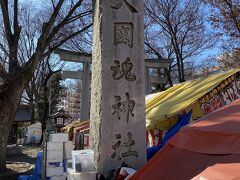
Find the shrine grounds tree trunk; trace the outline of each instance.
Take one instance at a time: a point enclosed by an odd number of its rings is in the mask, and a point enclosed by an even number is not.
[[[33,39],[37,46],[31,50],[32,54],[27,54],[24,59],[21,59],[19,54],[24,51],[20,48],[21,41],[24,41],[28,34],[30,33],[25,31],[28,27],[23,23],[24,19],[21,19],[21,23],[19,23],[20,12],[18,10],[18,0],[0,0],[1,14],[0,14],[2,21],[3,29],[0,35],[0,77],[4,83],[0,85],[0,173],[6,170],[5,160],[6,150],[9,133],[24,89],[32,78],[37,67],[38,63],[42,61],[57,48],[63,45],[65,42],[89,29],[92,25],[91,21],[87,21],[88,16],[91,16],[91,9],[81,8],[79,7],[83,5],[84,0],[68,1],[61,0],[55,1],[49,1],[49,3],[53,3],[52,9],[47,21],[41,23],[37,26],[39,31]],[[64,14],[58,15],[63,9],[67,11]],[[64,3],[66,3],[68,8],[63,7]],[[78,20],[87,22],[83,24]],[[44,21],[48,18],[47,17],[43,17]],[[29,26],[33,25],[29,22]],[[33,48],[28,46],[26,48]],[[70,6],[69,3],[73,3]]]
[[[15,117],[16,112],[19,102],[24,86],[24,83],[20,82],[18,83],[13,85],[1,95],[0,106],[0,118],[1,122],[0,127],[0,150],[1,148],[0,157],[0,170],[4,171],[5,169],[5,159],[7,143],[9,134],[12,124],[13,120]]]
[[[43,133],[46,129],[46,126],[48,118],[49,113],[49,109],[48,92],[47,85],[46,85],[42,87],[41,90],[40,98],[41,98],[40,102],[38,102],[38,109],[37,107],[38,113],[38,117],[42,124],[42,131]],[[43,140],[43,137],[40,139]]]

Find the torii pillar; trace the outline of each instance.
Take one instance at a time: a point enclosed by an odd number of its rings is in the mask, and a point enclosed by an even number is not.
[[[83,80],[81,93],[81,97],[80,114],[80,121],[89,120],[89,115],[90,103],[90,88],[89,90],[90,84],[90,62],[83,62]]]

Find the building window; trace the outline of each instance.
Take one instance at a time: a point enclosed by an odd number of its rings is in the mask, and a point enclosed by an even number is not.
[[[57,118],[57,125],[63,125],[63,118]]]

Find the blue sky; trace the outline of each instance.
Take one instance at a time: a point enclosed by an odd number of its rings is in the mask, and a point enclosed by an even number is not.
[[[44,2],[43,0],[19,0],[20,3],[24,3],[31,4],[38,6],[42,5]],[[45,0],[45,1],[46,1],[47,0]]]
[[[216,44],[216,46],[212,48],[210,48],[207,50],[206,50],[198,56],[194,58],[198,61],[200,61],[209,57],[210,56],[217,56],[221,54],[221,48],[220,50],[219,45]],[[24,3],[33,5],[36,8],[44,8],[44,4],[46,4],[46,2],[51,2],[48,0],[19,0],[20,3]],[[210,24],[207,22],[206,22],[208,27],[210,31],[214,31],[211,28]],[[209,11],[207,9],[209,8],[206,8],[205,11]],[[78,66],[75,68],[77,69],[80,67]]]

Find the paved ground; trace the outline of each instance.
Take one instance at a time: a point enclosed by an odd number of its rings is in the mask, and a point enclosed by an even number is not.
[[[40,146],[20,146],[19,148],[15,147],[12,147],[8,149],[8,152],[14,150],[14,153],[16,152],[17,154],[12,154],[7,156],[7,170],[4,174],[0,174],[0,180],[16,180],[19,175],[31,175],[33,171],[37,155],[41,148]]]

